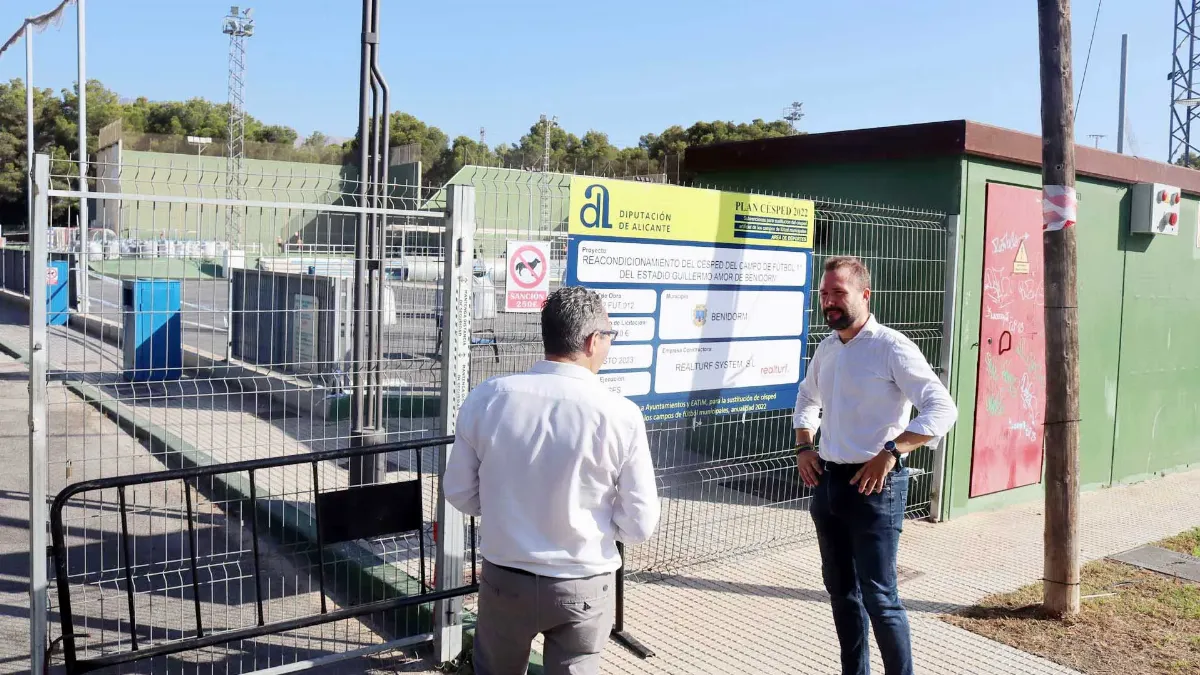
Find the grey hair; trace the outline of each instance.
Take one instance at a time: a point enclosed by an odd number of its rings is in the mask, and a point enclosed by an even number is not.
[[[604,328],[604,319],[607,315],[601,296],[596,292],[581,286],[564,286],[549,294],[541,312],[541,328],[545,353],[554,356],[569,356],[583,351],[587,338],[595,332]]]

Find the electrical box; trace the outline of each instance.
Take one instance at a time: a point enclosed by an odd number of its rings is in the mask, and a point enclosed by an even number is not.
[[[1157,183],[1138,183],[1133,186],[1130,232],[1136,233],[1170,235],[1178,236],[1182,194],[1180,188]]]

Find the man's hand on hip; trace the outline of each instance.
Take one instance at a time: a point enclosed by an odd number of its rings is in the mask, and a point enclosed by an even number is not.
[[[860,494],[871,494],[881,492],[885,486],[888,475],[895,465],[896,459],[890,452],[882,451],[864,465],[849,482],[853,485],[858,485]]]
[[[819,454],[813,450],[803,450],[797,454],[797,464],[801,478],[805,485],[809,487],[815,487],[818,483],[819,477],[822,473],[822,470],[819,459]]]

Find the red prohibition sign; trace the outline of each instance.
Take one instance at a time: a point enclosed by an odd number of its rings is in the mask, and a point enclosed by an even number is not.
[[[515,251],[509,263],[510,267],[509,272],[512,279],[519,287],[526,289],[532,289],[538,286],[545,278],[547,265],[544,254],[535,246],[525,245]],[[525,283],[518,272],[520,270],[528,270],[534,281]]]

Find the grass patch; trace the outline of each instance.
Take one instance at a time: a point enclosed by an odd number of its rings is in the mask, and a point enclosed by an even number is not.
[[[986,637],[1090,675],[1118,673],[1124,675],[1159,673],[1173,675],[1200,675],[1200,585],[1113,561],[1101,560],[1084,565],[1081,576],[1081,610],[1078,616],[1063,621],[1052,618],[1042,610],[1042,583],[1031,584],[1013,592],[989,596],[975,606],[942,618],[947,622]],[[1200,527],[1156,544],[1186,554],[1200,553]]]
[[[1200,525],[1180,534],[1157,543],[1156,545],[1171,550],[1200,558]]]

